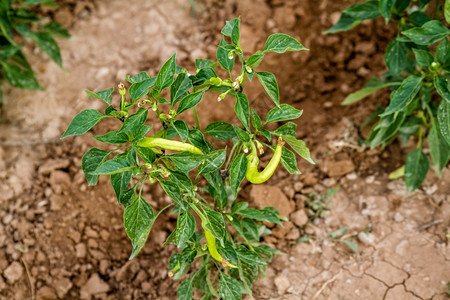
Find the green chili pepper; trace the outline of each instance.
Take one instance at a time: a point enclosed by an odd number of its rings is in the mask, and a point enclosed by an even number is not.
[[[216,260],[221,263],[224,267],[236,268],[238,267],[234,265],[229,262],[220,255],[220,254],[217,250],[215,237],[213,236],[209,229],[206,228],[202,222],[202,226],[204,230],[208,248],[210,255]]]
[[[204,154],[201,150],[194,146],[190,144],[177,141],[169,140],[161,138],[143,138],[143,139],[139,141],[138,146],[150,148],[159,147],[163,149],[169,150],[180,151],[186,151],[198,154]]]
[[[258,172],[258,168],[259,160],[257,153],[257,149],[253,142],[251,144],[252,151],[247,157],[247,168],[246,177],[248,181],[255,184],[259,184],[264,182],[268,180],[274,173],[281,159],[282,149],[284,142],[280,136],[274,154],[266,167],[262,172]]]

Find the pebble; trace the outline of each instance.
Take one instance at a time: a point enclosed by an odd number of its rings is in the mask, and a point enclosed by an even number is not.
[[[54,192],[58,194],[61,194],[63,189],[70,187],[71,182],[71,178],[69,174],[65,172],[58,170],[54,170],[53,172],[52,170],[50,177],[49,182]]]
[[[308,217],[304,210],[302,209],[299,210],[291,214],[290,217],[293,223],[298,226],[301,227],[308,223]]]
[[[276,208],[279,212],[281,216],[289,216],[293,209],[289,200],[279,188],[274,186],[262,185],[253,185],[250,193],[250,197],[257,208],[261,209],[265,207],[272,206]]]
[[[403,215],[398,212],[396,212],[394,216],[394,221],[398,222],[402,222],[404,219]]]
[[[80,291],[80,298],[83,299],[90,299],[92,295],[94,295],[108,292],[110,290],[110,286],[104,281],[103,281],[97,273],[94,273],[83,286]]]
[[[80,243],[75,246],[76,257],[81,258],[82,258],[86,257],[87,249],[86,250],[86,245],[84,243]]]
[[[37,299],[54,300],[58,299],[58,298],[53,288],[46,286],[42,286],[37,292]]]
[[[323,180],[322,183],[325,186],[329,188],[330,187],[332,187],[336,185],[336,179],[332,178],[327,178]]]
[[[356,180],[358,178],[357,174],[353,172],[354,173],[350,173],[346,175],[346,178],[350,180]]]
[[[287,234],[285,238],[289,240],[293,240],[295,241],[299,239],[300,237],[300,233],[298,229],[296,228],[292,228],[292,230]]]
[[[132,280],[136,275],[139,271],[140,267],[138,262],[134,260],[130,260],[132,261],[128,261],[125,265],[123,265],[119,271],[116,276],[116,280],[120,282],[128,282]]]
[[[6,279],[7,279],[8,283],[12,284],[19,280],[23,274],[23,269],[22,265],[18,262],[14,262],[8,266],[4,271],[3,274]]]
[[[363,244],[370,245],[374,245],[375,239],[374,235],[370,233],[367,233],[363,231],[358,234],[358,238]]]
[[[38,172],[39,174],[46,175],[50,174],[51,172],[55,170],[64,169],[69,167],[70,163],[69,159],[55,159],[53,160],[48,160],[44,162],[44,164],[39,167]]]
[[[111,265],[110,261],[105,259],[104,259],[100,261],[99,266],[99,270],[101,274],[105,275],[110,267]]]
[[[298,181],[294,183],[294,190],[295,192],[299,192],[301,191],[303,187],[303,183],[299,181]]]
[[[59,298],[64,298],[72,287],[73,287],[73,283],[67,278],[64,277],[56,282],[55,285],[56,292]]]
[[[286,290],[290,287],[290,282],[287,276],[283,274],[280,274],[275,277],[274,282],[278,292],[280,295],[284,294]]]

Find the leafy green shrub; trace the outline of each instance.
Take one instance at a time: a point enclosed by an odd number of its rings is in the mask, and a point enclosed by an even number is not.
[[[386,24],[392,21],[398,24],[398,35],[388,44],[384,57],[388,71],[380,78],[372,78],[363,89],[348,95],[342,105],[347,105],[358,101],[378,90],[387,87],[393,88],[389,105],[378,115],[379,119],[372,129],[369,137],[365,142],[372,148],[391,143],[397,136],[405,146],[413,135],[417,137],[417,148],[409,153],[404,166],[391,174],[389,178],[404,177],[407,191],[411,192],[422,185],[430,165],[429,159],[422,150],[424,138],[427,140],[433,169],[439,176],[449,161],[450,155],[450,46],[448,39],[450,31],[443,22],[450,23],[450,0],[446,1],[443,7],[439,1],[435,1],[435,9],[430,12],[429,0],[412,1],[408,0],[372,0],[352,5],[344,10],[338,22],[324,33],[333,33],[352,29],[364,20],[384,17]],[[370,119],[374,119],[380,111],[376,111]]]
[[[68,39],[70,35],[64,27],[56,22],[49,22],[39,17],[31,8],[37,5],[57,6],[52,0],[1,0],[0,6],[0,95],[2,95],[1,87],[4,78],[8,81],[11,86],[23,89],[40,90],[42,89],[35,77],[34,72],[21,50],[24,45],[18,45],[13,36],[17,33],[27,41],[33,40],[40,49],[45,53],[62,69],[62,61],[59,46],[51,35],[56,35]]]
[[[127,78],[129,100],[125,100],[127,91],[123,84],[119,84],[120,102],[118,106],[113,105],[113,88],[96,92],[86,91],[89,96],[105,102],[108,106],[103,113],[93,109],[86,109],[75,117],[62,137],[84,134],[104,118],[119,119],[120,128],[94,138],[100,142],[121,146],[108,150],[93,148],[86,152],[82,159],[82,168],[89,185],[97,185],[99,175],[109,175],[120,206],[124,206],[124,226],[133,248],[130,259],[136,256],[142,249],[157,217],[167,208],[173,207],[172,212],[178,216],[176,228],[163,244],[175,244],[182,252],[173,254],[169,263],[169,276],[180,280],[194,265],[198,270],[190,271],[189,278],[180,283],[177,293],[180,299],[192,299],[194,287],[204,294],[203,299],[214,297],[226,299],[241,299],[243,293],[251,294],[251,285],[265,269],[267,264],[278,251],[260,243],[261,238],[271,232],[264,222],[280,224],[283,218],[273,206],[261,209],[249,208],[248,202],[236,202],[237,196],[244,178],[253,183],[262,183],[270,178],[280,162],[290,174],[299,174],[295,153],[284,146],[284,141],[299,155],[312,163],[309,151],[304,142],[296,139],[296,123],[288,122],[272,131],[267,130],[265,125],[299,118],[303,112],[287,104],[280,104],[279,88],[274,75],[268,72],[255,71],[267,53],[306,50],[298,41],[287,35],[278,33],[269,36],[262,51],[258,51],[246,59],[240,44],[240,19],[228,20],[221,32],[223,36],[217,49],[217,63],[203,58],[195,60],[196,74],[192,75],[176,64],[175,54],[164,63],[157,76],[152,78],[145,72]],[[196,107],[206,93],[218,93],[218,101],[230,101],[235,98],[234,111],[242,126],[238,126],[220,121],[211,123],[202,129]],[[263,119],[250,106],[247,97],[243,92],[247,77],[250,81],[256,77],[273,101],[274,106]],[[142,188],[146,182],[158,183],[173,202],[156,213],[142,195]],[[258,172],[259,154],[263,153],[264,145],[275,152],[264,170]],[[145,124],[149,113],[155,113],[162,127],[149,137],[145,137],[153,127]],[[180,116],[192,109],[197,124],[191,128]],[[227,142],[232,147],[215,148],[210,139]],[[220,66],[225,72],[227,79],[219,78],[215,70]],[[271,144],[273,135],[278,137],[277,146]],[[237,72],[232,69],[239,64],[241,69]],[[209,104],[219,107],[220,103]]]

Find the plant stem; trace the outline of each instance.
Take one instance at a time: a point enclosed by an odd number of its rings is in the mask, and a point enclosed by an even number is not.
[[[197,129],[200,130],[201,130],[201,128],[197,112],[196,107],[194,107],[193,110],[196,123]]]
[[[208,273],[206,277],[207,285],[210,292],[214,297],[219,298],[219,296],[216,292],[213,285],[212,284],[211,280],[210,279],[210,275],[209,270],[208,268]],[[214,278],[215,281],[216,277],[216,275]]]

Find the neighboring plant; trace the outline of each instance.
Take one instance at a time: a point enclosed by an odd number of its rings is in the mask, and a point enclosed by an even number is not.
[[[321,195],[315,192],[311,192],[305,200],[305,204],[308,214],[309,220],[313,221],[317,218],[324,218],[326,213],[330,210],[329,200],[335,195],[339,188],[339,185],[336,186],[327,190],[326,195]]]
[[[27,41],[33,40],[40,49],[45,53],[62,69],[62,60],[59,47],[52,35],[56,35],[67,39],[71,36],[64,27],[56,22],[50,22],[41,18],[31,9],[37,5],[57,6],[53,0],[0,0],[0,7],[0,101],[3,98],[2,83],[5,78],[11,86],[23,89],[40,90],[42,89],[35,77],[34,72],[21,50],[23,45],[18,44],[14,37],[16,33],[23,37]]]
[[[195,60],[196,74],[192,76],[184,69],[176,65],[175,54],[164,63],[157,76],[151,79],[145,71],[127,79],[130,84],[126,101],[127,90],[123,84],[119,84],[120,103],[115,107],[112,102],[113,88],[96,92],[86,91],[89,96],[104,101],[108,106],[103,113],[93,109],[84,110],[75,117],[62,137],[84,134],[104,118],[118,119],[119,128],[93,138],[103,143],[121,145],[111,150],[93,148],[86,152],[82,159],[82,168],[89,185],[97,185],[99,175],[110,175],[111,183],[120,205],[124,206],[124,226],[133,248],[130,259],[134,258],[142,249],[157,217],[166,209],[173,206],[172,213],[178,216],[176,228],[163,244],[175,244],[182,252],[173,254],[169,263],[168,274],[175,279],[185,278],[193,263],[197,270],[190,270],[189,278],[180,283],[177,293],[180,299],[192,299],[194,287],[204,294],[203,299],[215,297],[226,299],[241,299],[243,293],[251,294],[251,285],[265,269],[267,264],[278,251],[268,246],[259,243],[262,237],[271,233],[263,222],[279,224],[284,219],[273,206],[261,209],[249,208],[248,202],[236,202],[237,196],[244,178],[253,183],[262,183],[270,178],[280,162],[290,174],[299,174],[295,154],[284,146],[285,142],[300,156],[312,163],[309,151],[304,142],[295,138],[297,124],[289,122],[271,131],[265,128],[266,124],[298,119],[303,112],[287,104],[280,104],[279,89],[274,74],[254,71],[267,53],[306,50],[298,41],[288,35],[277,33],[269,36],[262,51],[258,51],[246,59],[240,44],[240,18],[227,21],[221,32],[223,36],[216,52],[218,63],[203,58]],[[202,130],[196,108],[206,93],[219,92],[218,101],[224,100],[227,95],[235,99],[234,112],[242,125],[236,126],[222,121],[210,123]],[[263,120],[249,105],[247,97],[243,92],[246,77],[251,81],[255,75],[275,104]],[[142,189],[145,183],[158,183],[173,202],[156,213],[142,195]],[[258,171],[259,157],[264,151],[264,145],[275,152],[264,170]],[[152,125],[145,125],[149,113],[155,113],[162,128],[149,135]],[[182,117],[189,110],[193,111],[196,125],[190,128]],[[226,79],[219,78],[215,70],[220,65],[225,71]],[[235,57],[239,58],[240,72],[234,72]],[[210,110],[221,109],[220,104],[214,102],[209,105]],[[277,145],[271,145],[273,136],[277,136]],[[211,144],[208,140],[213,139],[223,142]]]
[[[424,139],[427,139],[433,169],[440,176],[450,157],[450,45],[448,38],[450,31],[444,23],[450,23],[450,0],[446,0],[444,7],[439,0],[433,1],[435,8],[430,14],[429,0],[412,1],[408,0],[385,0],[371,1],[352,5],[344,10],[338,22],[324,33],[333,33],[352,29],[364,20],[383,17],[387,23],[391,21],[398,23],[398,35],[388,44],[384,58],[388,71],[380,78],[374,78],[362,89],[349,95],[342,104],[347,105],[360,100],[381,88],[389,87],[393,89],[390,98],[390,104],[380,113],[376,112],[373,118],[378,114],[379,118],[366,141],[370,148],[390,144],[397,136],[405,146],[413,135],[417,137],[417,148],[408,154],[405,165],[389,175],[392,179],[404,176],[408,194],[421,186],[424,180],[430,164],[428,158],[422,150]]]
[[[297,244],[300,243],[304,243],[310,241],[311,239],[320,240],[325,240],[330,241],[336,243],[342,243],[348,246],[354,253],[358,253],[358,246],[349,238],[354,238],[355,236],[351,234],[346,234],[348,230],[348,229],[347,225],[329,234],[329,236],[324,238],[313,235],[305,234],[301,236],[302,237],[297,240]]]

